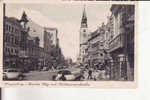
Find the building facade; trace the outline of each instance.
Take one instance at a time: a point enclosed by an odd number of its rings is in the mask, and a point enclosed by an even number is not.
[[[46,66],[47,67],[56,66],[64,62],[64,57],[59,46],[59,43],[58,32],[57,28],[44,28],[37,24],[29,18],[25,12],[23,12],[21,19],[19,19],[11,17],[6,17],[4,14],[4,43],[4,54],[4,60],[3,60],[5,69],[6,68],[11,67],[19,67],[27,71],[32,70],[39,70]]]
[[[108,40],[109,40],[109,52],[112,58],[112,60],[110,60],[111,73],[110,75],[112,80],[127,80],[131,81],[134,80],[134,6],[132,5],[112,5],[111,9],[110,9],[112,13],[113,23],[113,32],[110,32],[110,36]]]
[[[17,62],[19,61],[19,56],[20,46],[21,36],[22,28],[20,24],[18,19],[11,17],[6,17],[5,15],[4,22],[4,35],[3,33],[4,37],[4,57],[3,55],[4,59],[4,66],[5,68],[10,67],[18,67],[19,62],[18,64]]]
[[[46,64],[52,66],[56,68],[59,64],[61,64],[64,59],[63,55],[61,51],[61,48],[59,46],[58,29],[57,28],[53,28],[48,27],[44,28],[44,49],[47,54],[45,58],[46,61],[45,62]]]
[[[90,38],[88,40],[88,53],[89,61],[91,66],[102,64],[104,63],[105,57],[105,47],[104,49],[105,45],[105,27],[104,22],[101,27],[99,27],[96,31],[92,32]]]
[[[51,67],[53,62],[52,61],[53,58],[52,57],[52,49],[54,48],[52,38],[52,34],[51,34],[49,29],[48,28],[44,28],[44,50],[46,54],[45,57],[45,64],[46,66],[51,65]]]
[[[26,49],[28,50],[26,50],[28,57],[28,66],[30,70],[37,70],[40,66],[39,67],[40,59],[40,52],[39,47],[40,49],[39,45],[39,41],[40,41],[38,37],[32,37],[28,36],[27,45],[28,45]]]

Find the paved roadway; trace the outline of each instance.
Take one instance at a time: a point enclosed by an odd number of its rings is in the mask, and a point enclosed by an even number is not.
[[[45,81],[52,80],[52,76],[56,74],[57,72],[58,71],[53,71],[49,70],[51,71],[33,71],[25,74],[25,76],[24,80],[35,81]],[[70,68],[66,70],[69,70],[73,73],[79,72],[81,70],[78,68],[79,69],[75,68]]]
[[[52,76],[57,72],[45,71],[39,71],[41,72],[37,71],[33,71],[25,74],[25,79],[23,80],[36,81],[36,80],[39,81],[37,80],[41,81],[45,81],[52,80]]]

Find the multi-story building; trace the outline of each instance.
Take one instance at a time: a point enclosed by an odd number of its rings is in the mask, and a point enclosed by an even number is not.
[[[112,13],[113,27],[113,32],[110,32],[109,48],[109,52],[112,58],[111,63],[111,73],[110,78],[113,80],[134,80],[134,5],[112,5],[111,9],[110,9]]]
[[[50,31],[49,33],[45,27],[44,32],[44,48],[45,52],[50,52],[52,49],[52,39],[51,41],[52,34],[51,36]]]
[[[55,47],[59,45],[58,33],[58,29],[56,28],[46,27],[48,28],[45,28],[47,32],[51,35],[51,39],[52,45],[56,46]]]
[[[87,51],[88,46],[87,48],[88,44],[89,30],[88,29],[87,18],[85,8],[84,8],[81,22],[80,33],[80,54],[79,52],[80,58],[80,63],[82,63],[86,62],[85,57],[86,59]]]
[[[9,67],[18,67],[19,57],[20,46],[21,36],[22,28],[19,22],[19,20],[13,17],[6,17],[5,15],[4,20],[4,35],[3,33],[4,37],[4,57],[3,55],[4,59],[4,68]]]
[[[88,40],[88,55],[90,62],[91,65],[96,65],[97,63],[97,65],[101,63],[104,63],[105,55],[104,49],[105,50],[104,46],[105,44],[104,45],[105,41],[105,29],[104,31],[105,27],[104,22],[101,27],[99,27],[96,31],[92,32],[90,38]]]
[[[23,12],[21,19],[19,21],[22,28],[21,34],[20,49],[19,53],[20,63],[23,65],[21,65],[23,69],[27,70],[31,67],[28,65],[32,65],[28,62],[30,61],[29,58],[29,54],[27,50],[29,49],[27,49],[29,45],[27,44],[29,43],[28,38],[29,34],[28,36],[28,31],[29,31],[26,26],[26,25],[28,21],[27,16],[25,12]]]
[[[52,39],[51,41],[52,33],[51,35],[47,28],[45,28],[44,31],[44,50],[46,54],[45,57],[45,64],[46,66],[51,65],[52,65],[53,61],[52,63],[52,58],[51,54],[53,46],[52,45]]]
[[[38,37],[32,37],[28,36],[27,40],[28,38],[27,43],[27,48],[26,49],[28,50],[26,50],[28,57],[28,66],[30,70],[37,70],[39,66],[40,56],[40,52],[39,47],[40,49],[39,45],[39,41],[40,41]]]
[[[113,36],[113,30],[114,32],[113,27],[113,19],[112,15],[110,16],[108,16],[107,19],[107,23],[105,27],[105,49],[108,53],[109,46],[109,43],[111,39]]]
[[[40,31],[35,30],[39,28],[34,27],[37,26],[37,25],[32,22],[31,24],[31,19],[29,21],[29,19],[24,11],[20,20],[20,24],[21,24],[23,29],[21,35],[20,49],[19,56],[22,64],[24,65],[21,65],[25,67],[23,68],[29,70],[34,70],[38,69],[39,65],[40,58],[39,55],[40,49],[39,51],[40,43],[40,39],[41,37],[37,34],[43,34],[38,32]],[[31,31],[34,31],[32,30],[36,31],[35,33]],[[33,26],[32,24],[33,23]]]
[[[54,66],[56,67],[59,62],[60,59],[62,55],[61,50],[59,46],[58,32],[57,28],[50,28],[46,27],[45,29],[44,27],[44,49],[47,54],[46,59],[45,57],[47,65]]]
[[[58,32],[57,28],[44,28],[44,49],[48,52],[49,52],[55,47],[59,46]]]

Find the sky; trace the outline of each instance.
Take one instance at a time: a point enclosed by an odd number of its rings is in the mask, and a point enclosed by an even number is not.
[[[84,5],[83,3],[68,3],[64,3],[58,4],[60,3],[54,4],[37,4],[28,4],[30,3],[24,4],[19,3],[17,4],[13,3],[9,4],[10,3],[6,4],[6,16],[11,17],[15,17],[20,19],[23,12],[24,11],[25,11],[28,17],[38,24],[43,27],[54,27],[58,28],[58,36],[63,55],[68,58],[72,58],[74,62],[75,61],[79,53],[79,33],[80,29],[81,21]],[[109,16],[111,14],[110,9],[111,5],[109,4],[86,4],[85,7],[86,12],[87,16],[87,20],[89,31],[91,31],[91,32],[97,29],[97,27],[101,25],[103,21],[105,24],[107,21],[107,16]]]

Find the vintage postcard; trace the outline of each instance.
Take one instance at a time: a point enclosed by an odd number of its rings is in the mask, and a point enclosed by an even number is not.
[[[137,35],[137,2],[108,2],[78,2],[36,3],[32,2],[28,3],[13,2],[9,3],[5,2],[1,4],[2,12],[1,17],[2,21],[1,28],[1,47],[2,54],[1,71],[1,86],[4,87],[83,87],[106,88],[137,88],[137,66],[136,61],[137,57],[136,48],[137,43],[136,39]]]

